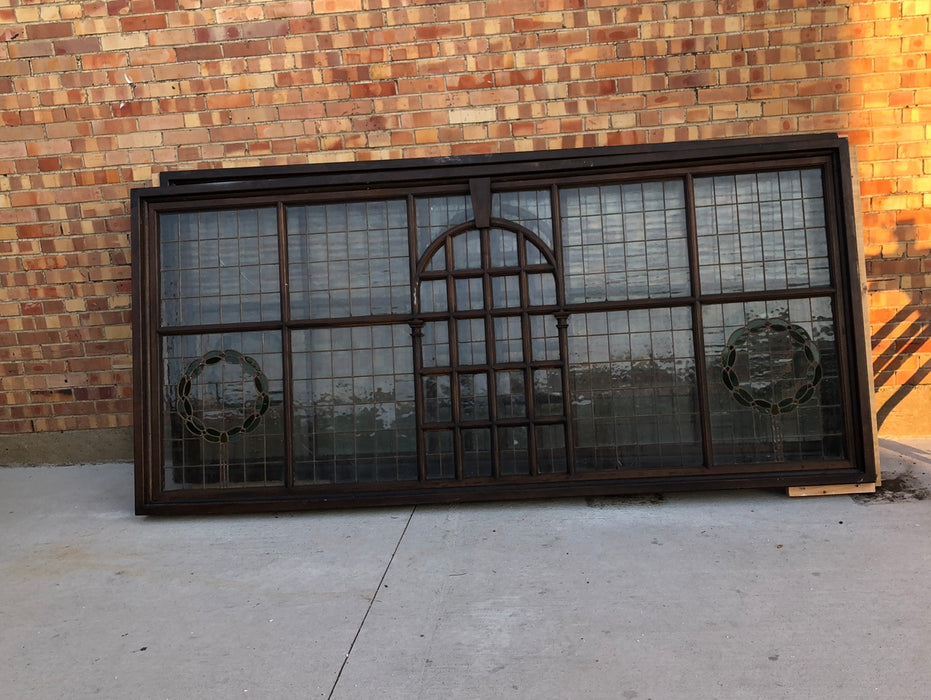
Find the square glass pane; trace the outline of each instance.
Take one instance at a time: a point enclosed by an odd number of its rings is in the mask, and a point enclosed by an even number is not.
[[[438,312],[442,312],[447,310],[447,286],[445,280],[424,280],[420,286],[420,310],[425,313]]]
[[[531,352],[533,361],[559,360],[560,354],[558,330],[555,317],[550,315],[535,315],[530,317],[531,341]]]
[[[556,282],[555,277],[551,274],[548,273],[544,274],[527,274],[528,296],[528,306],[553,305],[557,304],[556,288]]]
[[[456,308],[461,311],[476,310],[481,310],[484,306],[483,278],[479,277],[471,277],[469,278],[460,278],[455,280],[456,300]]]
[[[520,307],[521,303],[520,284],[520,275],[510,275],[491,277],[493,308],[511,308]]]
[[[570,303],[673,297],[688,294],[690,290],[686,229],[684,186],[681,180],[560,190],[564,242],[563,251],[566,274],[566,297]]]
[[[481,238],[479,230],[472,230],[456,236],[452,238],[453,254],[453,267],[456,269],[482,269],[481,242]]]
[[[277,320],[280,316],[277,215],[275,208],[262,208],[159,215],[161,268],[161,319],[164,326],[176,326]]]
[[[562,375],[562,370],[558,368],[534,369],[533,376],[533,391],[535,415],[539,417],[546,416],[559,416],[564,413]]]
[[[707,293],[741,292],[798,288],[831,284],[827,256],[826,220],[820,169],[808,169],[769,173],[726,175],[695,179],[696,219],[702,292]]]
[[[331,318],[406,313],[410,311],[410,269],[406,201],[391,200],[287,207],[287,216],[291,313],[294,318]]]
[[[517,235],[513,232],[496,229],[489,230],[489,259],[491,268],[516,267],[519,265],[518,247],[519,240]]]

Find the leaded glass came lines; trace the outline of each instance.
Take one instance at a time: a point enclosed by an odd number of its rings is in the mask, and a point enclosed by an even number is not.
[[[678,296],[688,294],[690,287],[683,182],[669,181],[612,186],[565,189],[560,190],[566,291],[568,303],[579,303]]]
[[[402,200],[288,207],[289,274],[292,318],[332,318],[402,313],[410,310],[409,258],[406,203]]]
[[[695,179],[696,214],[702,289],[703,293],[744,292],[830,285],[824,204],[820,170],[790,171],[708,177]]]
[[[817,149],[768,161],[745,149],[725,161],[706,160],[708,149],[639,171],[627,155],[576,154],[531,161],[512,154],[494,166],[466,163],[440,179],[441,163],[394,180],[406,168],[366,166],[366,175],[335,170],[283,186],[250,188],[234,180],[205,184],[202,203],[187,189],[159,188],[137,222],[142,238],[134,239],[137,378],[142,502],[193,512],[211,502],[312,507],[360,502],[380,504],[575,493],[613,493],[649,488],[730,485],[843,483],[876,467],[869,440],[868,371],[857,304],[856,264],[842,164]]]

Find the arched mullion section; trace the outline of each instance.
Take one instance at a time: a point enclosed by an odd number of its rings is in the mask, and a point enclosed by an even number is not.
[[[427,410],[419,430],[452,436],[455,472],[438,475],[425,468],[424,477],[464,479],[479,476],[495,479],[510,476],[538,476],[541,472],[538,455],[541,444],[561,443],[560,452],[568,453],[568,419],[564,394],[565,360],[559,335],[565,330],[556,317],[559,311],[558,262],[553,252],[542,239],[527,228],[501,219],[491,219],[487,228],[476,228],[474,220],[455,226],[433,240],[416,264],[415,313],[424,324],[442,324],[449,341],[448,365],[428,367],[418,360],[418,387],[428,384],[434,392],[440,377],[448,383],[448,420],[435,422],[435,414]],[[560,394],[557,411],[549,401],[544,412],[537,410],[537,385],[542,381],[545,392]],[[421,438],[420,445],[439,444],[441,437]],[[489,460],[485,461],[479,451],[486,446]],[[539,431],[547,431],[547,440],[539,440]],[[561,440],[553,440],[554,430],[561,435]],[[553,471],[550,459],[546,471]],[[422,341],[416,351],[423,352]]]

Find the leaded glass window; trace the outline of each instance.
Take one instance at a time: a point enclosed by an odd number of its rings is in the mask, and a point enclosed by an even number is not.
[[[171,174],[163,187],[134,192],[138,511],[183,512],[423,502],[729,486],[847,483],[876,478],[848,164],[842,140],[819,138],[660,147],[654,151],[613,149],[434,162],[346,165],[278,171],[229,171],[225,175]]]

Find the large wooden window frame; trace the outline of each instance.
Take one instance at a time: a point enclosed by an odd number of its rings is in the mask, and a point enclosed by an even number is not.
[[[475,157],[165,173],[160,186],[132,192],[136,509],[139,514],[236,512],[749,487],[784,487],[875,482],[878,474],[858,247],[847,142],[833,134]],[[205,385],[230,383],[234,417],[202,408]],[[536,196],[533,213],[521,209],[529,192]],[[437,208],[451,216],[427,222]]]

